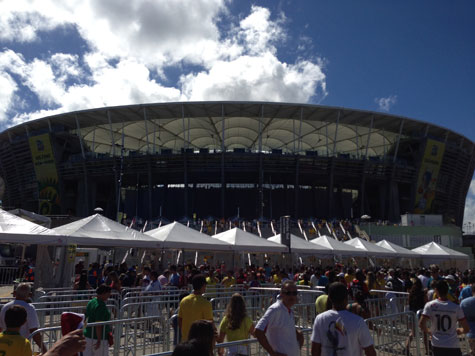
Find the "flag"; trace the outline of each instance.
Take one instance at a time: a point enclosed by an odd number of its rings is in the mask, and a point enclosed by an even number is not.
[[[271,223],[271,228],[274,235],[274,236],[278,234],[277,233],[274,227],[273,222],[272,220]]]
[[[135,224],[135,220],[136,222],[135,218],[136,217],[134,217],[131,222],[129,228],[132,228]]]
[[[346,231],[343,226],[341,222],[339,224],[341,229],[346,236]]]
[[[131,250],[127,250],[127,251],[121,263],[121,264],[125,263],[127,258],[129,254],[129,251]]]
[[[86,315],[77,313],[69,312],[63,312],[61,315],[61,331],[63,336],[75,330],[83,328],[85,323],[85,316]],[[77,356],[77,354],[75,354],[71,356]]]
[[[146,221],[143,227],[140,232],[143,233],[145,232],[147,225],[148,221]]]
[[[313,229],[314,227],[315,232],[319,234],[317,235],[320,236],[319,232],[315,225],[313,221],[311,222]]]

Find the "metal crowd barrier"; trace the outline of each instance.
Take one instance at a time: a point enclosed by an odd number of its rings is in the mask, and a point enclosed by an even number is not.
[[[215,346],[215,350],[222,348],[227,349],[231,347],[242,346],[247,347],[248,351],[248,355],[252,355],[261,356],[267,355],[267,352],[263,349],[255,338],[249,339],[222,343]],[[311,338],[312,328],[305,328],[301,330],[304,336],[304,343],[300,353],[300,355],[309,356],[311,355]],[[167,351],[163,352],[145,355],[148,356],[168,356],[172,355],[173,351]]]
[[[172,332],[162,332],[171,328],[164,317],[146,317],[114,320],[103,322],[89,323],[88,326],[94,328],[96,326],[102,326],[105,332],[105,326],[111,327],[114,338],[114,345],[109,348],[109,355],[120,356],[131,356],[142,355],[161,352],[169,350],[173,348],[173,343]],[[41,328],[30,335],[29,339],[32,345],[32,352],[40,352],[33,340],[34,335],[40,334],[47,349],[51,348],[54,343],[61,337],[61,326]],[[108,338],[104,335],[104,341]]]
[[[367,298],[365,301],[371,316],[372,317],[380,316],[384,315],[395,314],[407,311],[408,307],[408,296],[395,297],[397,296],[389,298]]]
[[[6,285],[12,285],[15,279],[19,278],[21,272],[19,267],[13,267],[1,266],[0,269],[0,284],[1,286]]]
[[[422,343],[420,339],[420,331],[417,322],[417,318],[415,312],[403,312],[400,313],[374,317],[366,319],[365,321],[369,328],[373,339],[375,348],[379,356],[405,355],[410,354],[416,356],[422,356],[421,347]]]

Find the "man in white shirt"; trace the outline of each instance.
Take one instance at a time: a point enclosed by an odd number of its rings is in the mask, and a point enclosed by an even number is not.
[[[469,332],[469,325],[460,306],[452,302],[447,299],[448,291],[448,285],[444,280],[440,280],[435,283],[435,289],[439,298],[426,303],[419,324],[421,330],[431,336],[431,343],[434,356],[442,356],[446,355],[455,356],[462,356],[460,347],[457,335]],[[427,320],[431,321],[430,331],[427,327]],[[457,329],[457,322],[461,327]]]
[[[147,287],[145,288],[145,292],[151,292],[160,291],[162,290],[162,286],[159,280],[158,279],[158,274],[156,271],[152,271],[150,275],[151,279],[151,281]]]
[[[28,338],[28,336],[40,327],[37,315],[36,310],[32,304],[28,303],[31,296],[31,289],[30,284],[26,283],[20,283],[14,292],[15,300],[8,303],[3,306],[0,313],[0,327],[2,331],[6,331],[5,317],[5,313],[11,306],[15,305],[19,305],[25,308],[27,315],[27,320],[25,324],[20,328],[20,333],[22,337]],[[33,339],[38,346],[39,346],[43,353],[46,352],[46,348],[42,342],[42,338],[40,332],[33,337]]]
[[[158,279],[158,274],[155,270],[150,273],[151,281],[146,287],[144,291],[145,293],[143,294],[147,295],[147,292],[157,292],[162,290],[162,286],[159,280]],[[152,295],[146,306],[146,314],[147,316],[158,315],[159,311],[158,304],[154,303],[150,303],[156,300],[158,301],[161,297],[157,296],[157,293],[151,293]],[[153,295],[154,295],[156,296],[154,298]]]
[[[343,283],[335,282],[329,286],[328,296],[332,303],[333,309],[317,315],[313,326],[313,330],[311,338],[312,342],[311,352],[313,356],[351,356],[363,355],[363,351],[366,356],[376,356],[373,340],[369,332],[368,327],[362,318],[346,310],[348,299],[348,292],[346,287]]]
[[[262,347],[268,352],[270,356],[299,356],[304,340],[303,335],[295,326],[295,320],[291,307],[297,303],[297,288],[294,282],[288,280],[282,283],[281,292],[281,298],[269,307],[264,315],[257,324],[255,330],[255,335]]]

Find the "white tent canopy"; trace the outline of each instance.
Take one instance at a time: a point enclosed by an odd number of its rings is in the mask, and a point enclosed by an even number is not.
[[[391,257],[395,257],[398,255],[393,251],[377,245],[373,243],[362,239],[358,237],[354,238],[344,242],[346,244],[352,246],[365,252],[368,257],[383,258]]]
[[[287,247],[279,243],[272,242],[253,234],[244,231],[238,228],[234,228],[212,236],[212,237],[221,241],[226,242],[232,245],[234,251],[249,252],[276,253],[283,252],[287,252]]]
[[[27,220],[35,223],[42,226],[49,228],[51,227],[51,218],[22,209],[15,209],[7,211],[12,214],[20,217]]]
[[[95,214],[74,222],[53,229],[57,234],[68,236],[68,243],[89,246],[112,247],[138,247],[159,248],[163,245],[158,240],[132,229],[128,229],[126,226],[107,218],[99,214]]]
[[[325,235],[323,235],[310,241],[311,243],[319,245],[327,248],[332,250],[334,255],[349,256],[366,256],[365,252],[350,245],[348,245],[335,239]]]
[[[230,244],[210,237],[210,236],[203,234],[178,222],[175,222],[149,231],[144,233],[162,242],[162,248],[178,249],[216,251],[230,251],[234,249]]]
[[[314,244],[310,242],[291,234],[291,251],[301,254],[310,254],[329,255],[333,255],[333,251],[330,248]],[[275,242],[280,244],[281,240],[281,235],[279,234],[274,236],[267,239],[269,241]]]
[[[378,242],[377,241],[376,245],[392,251],[398,255],[399,257],[410,258],[419,258],[420,256],[419,254],[413,251],[400,246],[396,244],[390,242],[386,240],[382,240]]]
[[[28,244],[57,245],[62,245],[66,244],[66,238],[52,230],[12,214],[4,210],[0,209],[0,241],[9,243]]]
[[[427,244],[413,249],[411,250],[417,253],[423,257],[434,258],[457,259],[463,259],[467,260],[469,259],[468,255],[438,244],[434,242],[431,242]]]

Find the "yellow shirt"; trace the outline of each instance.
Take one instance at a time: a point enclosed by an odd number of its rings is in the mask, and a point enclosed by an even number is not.
[[[252,321],[250,317],[246,316],[241,323],[240,328],[233,330],[229,329],[229,321],[227,317],[228,316],[224,316],[219,326],[219,332],[222,332],[226,334],[226,339],[228,342],[248,339],[249,335],[249,331],[252,325]]]
[[[347,284],[350,284],[353,280],[355,277],[355,275],[351,274],[347,274],[349,273],[345,274],[344,278]]]
[[[18,333],[16,332],[10,332],[7,331],[0,333],[0,356],[31,356],[32,354],[31,345],[29,341]]]
[[[181,329],[182,333],[182,341],[187,341],[190,328],[192,323],[197,320],[208,320],[213,321],[213,317],[212,306],[210,302],[205,298],[200,295],[191,294],[181,300],[179,307],[179,312],[178,316],[182,319],[182,325]]]
[[[322,294],[317,298],[315,303],[316,309],[316,313],[319,314],[325,312],[327,307],[328,295],[324,294]]]
[[[276,284],[280,284],[282,279],[281,278],[279,275],[275,274],[273,276],[273,283]]]
[[[222,281],[222,285],[228,288],[236,284],[236,279],[233,277],[229,278],[227,275],[226,277],[224,277]]]

